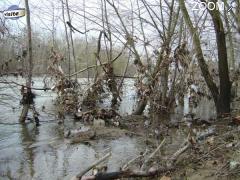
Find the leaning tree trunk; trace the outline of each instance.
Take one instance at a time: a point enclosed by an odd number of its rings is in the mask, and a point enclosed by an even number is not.
[[[220,91],[218,88],[215,83],[214,84],[213,78],[210,74],[207,64],[204,58],[203,53],[201,46],[199,35],[194,27],[187,10],[185,4],[184,0],[180,0],[179,3],[184,19],[186,23],[193,38],[194,48],[195,46],[196,55],[201,71],[207,85],[211,93],[214,100],[218,116],[219,115],[225,113],[229,113],[230,111],[230,94],[231,86],[229,78],[228,68],[227,55],[226,43],[223,25],[219,12],[218,10],[209,11],[212,17],[212,18],[214,25],[216,36],[218,52],[218,64],[220,84]]]
[[[228,62],[227,50],[226,45],[226,40],[223,23],[220,14],[220,12],[216,9],[212,10],[208,10],[212,18],[216,35],[217,46],[218,54],[218,68],[219,72],[220,88],[219,96],[217,104],[217,113],[219,114],[226,113],[230,113],[230,107],[231,85],[229,77]],[[212,0],[212,2],[216,3],[217,1],[216,0]]]
[[[137,104],[137,106],[133,113],[133,115],[141,115],[145,109],[146,106],[148,101],[146,100],[148,99],[144,98],[140,100]]]
[[[74,73],[77,72],[77,65],[75,52],[74,43],[72,31],[71,27],[69,27],[70,40],[71,44],[72,55],[74,63]],[[68,19],[69,24],[73,24],[71,22],[71,18],[69,8],[68,0],[64,1],[66,2],[66,7]],[[75,77],[77,80],[77,76],[78,76],[76,73]]]
[[[26,84],[27,90],[27,94],[31,94],[31,89],[32,75],[33,63],[32,56],[33,58],[32,51],[32,40],[31,29],[30,12],[29,7],[28,0],[25,0],[26,15],[27,27],[27,53],[28,71],[28,75]],[[29,108],[30,108],[30,101],[26,101],[28,102],[23,104],[23,108],[19,119],[21,121],[19,122],[24,122],[27,116]]]
[[[70,77],[71,73],[71,57],[70,48],[70,44],[68,34],[66,22],[65,15],[64,4],[63,0],[61,0],[62,10],[62,16],[64,23],[63,21],[64,27],[65,35],[67,47],[67,55],[68,69],[69,81],[71,77],[71,75]]]
[[[229,43],[229,49],[228,47],[229,53],[228,51],[229,55],[229,68],[233,70],[234,73],[235,69],[235,54],[234,47],[233,38],[234,36],[232,32],[229,20],[228,12],[227,9],[224,11],[225,25],[226,23],[227,32],[227,36]]]

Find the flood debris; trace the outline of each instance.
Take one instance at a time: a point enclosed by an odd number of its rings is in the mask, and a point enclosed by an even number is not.
[[[111,156],[111,153],[107,153],[106,155],[101,158],[97,161],[95,162],[80,173],[79,174],[72,178],[73,179],[77,180],[78,179],[82,179],[82,176],[92,169],[93,168],[101,163]]]

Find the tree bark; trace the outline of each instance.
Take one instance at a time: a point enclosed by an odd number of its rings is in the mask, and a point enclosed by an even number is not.
[[[180,10],[179,7],[175,13],[174,8],[175,2],[176,1],[172,0],[170,6],[169,20],[166,29],[162,30],[164,31],[159,33],[160,37],[163,32],[164,35],[161,52],[160,50],[159,54],[158,59],[153,71],[151,74],[151,77],[149,77],[150,87],[152,87],[152,92],[155,88],[156,90],[156,85],[159,78],[160,76],[161,81],[161,85],[160,83],[161,89],[161,95],[159,103],[164,106],[166,105],[165,102],[167,98],[168,81],[169,69],[169,57],[171,49],[171,43],[175,29],[176,29],[178,19]],[[137,115],[138,115],[142,114],[146,106],[148,101],[148,97],[144,97],[138,104],[138,105],[134,113],[132,114]],[[154,12],[150,7],[145,0],[142,0],[144,6],[148,12],[150,17],[151,17],[150,9],[154,14]],[[155,24],[155,28],[158,29],[158,27],[153,18],[151,18],[154,24]],[[162,5],[160,2],[160,6]],[[151,93],[154,94],[154,92]]]
[[[27,93],[30,94],[31,92],[32,73],[33,66],[32,43],[32,34],[31,29],[30,12],[29,7],[28,0],[25,0],[26,15],[27,27],[27,39],[28,37],[27,43],[27,47],[28,55],[27,53],[28,67],[28,75],[26,85],[27,89]],[[25,122],[26,116],[27,118],[28,111],[30,107],[30,104],[28,103],[26,104],[24,104],[23,107],[19,120],[21,122]]]
[[[133,115],[141,115],[145,109],[146,106],[148,101],[146,100],[148,99],[144,98],[140,100],[137,104],[136,110],[133,112]]]
[[[230,69],[232,69],[234,73],[235,67],[235,53],[234,49],[233,36],[234,36],[231,29],[230,25],[229,18],[227,10],[225,10],[224,14],[225,22],[227,30],[227,36],[229,43],[229,53],[228,51],[229,55],[229,65]]]
[[[217,104],[217,113],[219,114],[226,113],[230,113],[231,85],[229,77],[228,62],[227,50],[226,45],[226,40],[223,23],[220,14],[220,12],[216,9],[212,10],[208,10],[212,18],[216,35],[217,46],[218,54],[218,68],[219,72],[220,88],[220,92]],[[211,0],[216,4],[217,0]]]
[[[72,55],[74,63],[74,72],[77,72],[77,65],[75,53],[74,42],[72,32],[73,29],[70,27],[69,28],[70,39],[71,45]],[[68,19],[68,21],[71,25],[72,24],[71,22],[71,18],[69,8],[68,0],[66,0],[66,7]],[[75,76],[76,80],[77,78],[77,73]]]
[[[71,77],[71,59],[70,48],[70,44],[68,34],[66,22],[65,17],[64,4],[63,0],[61,0],[62,8],[62,15],[64,27],[66,40],[67,46],[67,58],[68,66],[68,70],[69,80]]]
[[[199,36],[196,30],[194,27],[186,8],[184,1],[185,0],[180,0],[179,2],[182,13],[186,23],[193,38],[194,48],[195,46],[196,55],[201,71],[207,85],[212,95],[213,99],[215,103],[217,114],[220,115],[224,113],[229,113],[230,111],[230,100],[231,84],[229,78],[228,68],[227,55],[226,43],[224,29],[222,21],[220,15],[219,11],[215,10],[209,12],[212,18],[216,35],[217,46],[218,52],[218,64],[220,84],[219,90],[218,88],[209,72],[208,67],[204,58],[202,50]],[[215,2],[217,1],[212,1]]]

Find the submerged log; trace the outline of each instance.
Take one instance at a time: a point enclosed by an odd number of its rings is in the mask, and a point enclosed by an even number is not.
[[[91,140],[95,137],[96,133],[95,131],[90,129],[91,130],[84,131],[80,130],[73,132],[75,131],[71,131],[69,130],[65,136],[65,138],[69,138],[70,139],[70,143],[72,144],[76,143],[85,142]]]
[[[96,119],[94,118],[93,122],[93,126],[96,127],[105,127],[105,121],[102,119]]]

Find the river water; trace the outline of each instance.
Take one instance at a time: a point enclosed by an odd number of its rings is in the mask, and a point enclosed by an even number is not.
[[[35,91],[36,95],[35,103],[37,111],[40,112],[40,127],[35,127],[34,123],[27,123],[27,125],[22,125],[17,122],[21,111],[20,100],[20,93],[19,86],[11,85],[11,87],[3,88],[7,85],[0,85],[0,92],[1,97],[0,106],[0,179],[49,179],[53,180],[58,179],[69,179],[91,164],[106,153],[105,150],[110,148],[112,154],[107,163],[110,172],[119,169],[123,165],[130,160],[140,154],[145,148],[143,144],[136,138],[124,137],[108,140],[99,140],[93,146],[81,144],[70,145],[64,138],[64,129],[75,128],[82,126],[81,122],[75,122],[71,116],[67,116],[64,125],[58,125],[54,113],[55,109],[54,105],[54,101],[56,94],[52,92]],[[123,92],[123,101],[119,108],[119,112],[124,115],[132,113],[136,99],[133,80],[126,80]],[[206,104],[212,107],[212,103],[202,102],[204,105],[200,106],[196,112],[198,116],[207,117],[214,116],[214,110],[210,107],[206,107]],[[182,118],[183,114],[189,112],[187,102],[184,107],[176,108],[175,113],[171,119],[177,119]],[[43,88],[42,78],[34,78],[34,87]],[[9,81],[13,80],[19,83],[24,83],[24,79],[18,78],[10,77],[6,79]],[[45,106],[46,112],[42,112],[42,106]],[[2,101],[2,97],[7,97]]]
[[[35,104],[36,104],[36,108],[40,113],[41,127],[35,127],[34,123],[28,123],[25,127],[25,125],[18,124],[18,118],[20,114],[21,108],[19,101],[20,94],[19,87],[13,85],[5,89],[0,88],[1,90],[0,94],[8,95],[4,102],[9,104],[0,103],[0,179],[52,179],[69,179],[91,164],[105,153],[104,150],[111,148],[112,155],[107,163],[110,172],[118,169],[131,159],[138,155],[143,148],[140,144],[137,139],[126,137],[121,137],[111,140],[101,140],[97,142],[92,146],[80,144],[72,145],[68,144],[64,138],[64,128],[76,128],[82,126],[82,124],[74,121],[72,117],[67,116],[64,127],[62,125],[58,125],[54,115],[54,105],[53,103],[56,96],[53,92],[35,91],[36,95]],[[40,78],[34,78],[34,87],[38,87],[42,88],[43,84]],[[10,77],[8,81],[13,80],[19,83],[25,83],[22,78],[17,79]],[[120,106],[120,111],[132,110],[124,106]],[[44,104],[47,113],[40,111]],[[132,101],[132,96],[128,93],[129,102]]]

